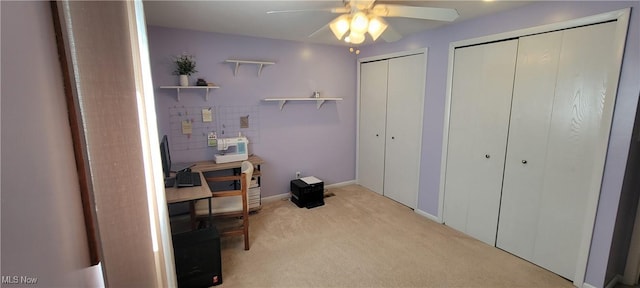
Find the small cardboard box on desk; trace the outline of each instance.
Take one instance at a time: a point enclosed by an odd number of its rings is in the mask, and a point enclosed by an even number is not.
[[[291,194],[291,201],[296,204],[299,208],[305,207],[309,209],[315,207],[324,205],[324,185],[323,181],[313,176],[309,176],[298,179],[292,180],[290,184]]]

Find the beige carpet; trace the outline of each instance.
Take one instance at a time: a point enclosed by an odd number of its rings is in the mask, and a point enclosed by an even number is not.
[[[311,209],[299,208],[287,200],[266,203],[259,213],[250,216],[250,251],[244,251],[242,237],[222,238],[223,287],[573,287],[569,281],[523,260],[422,217],[406,207],[357,185],[328,190],[336,196],[325,198],[326,205]]]

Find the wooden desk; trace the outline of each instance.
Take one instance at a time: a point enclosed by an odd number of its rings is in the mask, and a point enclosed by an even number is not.
[[[192,171],[208,172],[213,171],[227,170],[236,168],[240,168],[242,161],[231,162],[227,163],[216,163],[212,161],[202,161],[200,162],[196,162],[193,167],[191,167]],[[247,161],[251,162],[255,166],[253,167],[257,167],[265,162],[259,157],[255,155],[251,155]],[[254,171],[254,176],[256,173],[260,171]]]
[[[202,185],[200,186],[188,187],[184,187],[178,188],[174,186],[174,187],[165,188],[165,195],[167,204],[172,204],[189,201],[192,208],[196,200],[204,199],[208,199],[209,217],[209,223],[211,223],[212,211],[211,201],[212,193],[202,172],[198,171],[193,171],[194,172],[198,172],[199,174]],[[192,230],[196,228],[194,223],[192,219]],[[193,213],[191,217],[193,220]]]
[[[199,172],[202,185],[200,186],[176,188],[176,187],[165,188],[165,195],[167,204],[171,204],[190,201],[192,213],[193,213],[193,206],[196,200],[208,199],[209,209],[209,223],[211,223],[211,217],[213,213],[211,199],[214,192],[212,192],[204,176],[205,171],[206,172],[237,169],[241,168],[242,161],[231,162],[227,163],[216,163],[213,161],[202,161],[194,163],[196,164],[191,167],[192,172]],[[247,159],[255,166],[253,176],[260,177],[260,165],[265,162],[258,156],[252,155]],[[192,214],[192,220],[195,215]],[[261,208],[259,205],[257,209]]]
[[[203,173],[216,171],[229,170],[233,170],[235,175],[239,175],[242,161],[231,162],[227,163],[215,163],[212,161],[202,161],[200,162],[196,162],[191,171],[199,171]],[[253,190],[254,188],[249,187],[249,211],[254,212],[260,210],[261,208],[260,190],[256,191]],[[254,168],[253,175],[256,179],[259,188],[261,185],[261,165],[265,162],[259,156],[252,155],[246,160],[253,164]],[[239,182],[234,182],[234,189],[239,189]],[[215,205],[213,213],[217,215],[216,211],[219,206]],[[215,194],[217,191],[211,191]]]
[[[219,164],[212,161],[203,161],[195,163],[191,168],[193,172],[200,172],[201,181],[202,185],[200,186],[179,188],[175,187],[165,188],[166,199],[168,204],[204,199],[212,197],[212,192],[209,187],[203,174],[205,172],[227,170],[241,167],[242,161],[239,161]],[[247,159],[257,168],[265,162],[260,157],[253,155]],[[257,177],[261,176],[260,169],[255,169],[253,175]]]
[[[175,187],[165,188],[166,200],[168,204],[183,202],[187,201],[204,199],[209,198],[213,195],[204,177],[203,173],[199,173],[201,180],[202,186],[186,187],[179,188]],[[201,172],[199,171],[193,171],[196,172]]]

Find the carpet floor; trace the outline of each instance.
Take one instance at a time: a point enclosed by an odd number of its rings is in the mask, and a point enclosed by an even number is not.
[[[357,185],[328,189],[327,193],[336,195],[325,198],[325,205],[311,209],[299,208],[288,200],[276,201],[264,204],[262,210],[250,216],[250,251],[244,251],[242,237],[227,237],[222,239],[223,287],[573,287],[571,282],[535,265],[416,214],[409,208]]]

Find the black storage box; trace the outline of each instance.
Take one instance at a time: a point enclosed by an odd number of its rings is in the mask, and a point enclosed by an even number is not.
[[[215,227],[197,230],[176,234],[172,236],[174,251],[175,266],[177,277],[178,287],[208,287],[222,284],[222,273],[220,249],[220,239],[219,234]]]
[[[324,187],[324,183],[322,182],[312,184],[308,184],[300,179],[296,179],[291,181],[290,185],[291,193],[291,201],[301,208],[304,207],[311,208],[324,205],[324,197],[323,193]]]

